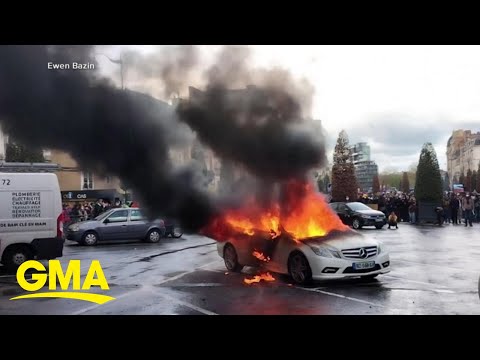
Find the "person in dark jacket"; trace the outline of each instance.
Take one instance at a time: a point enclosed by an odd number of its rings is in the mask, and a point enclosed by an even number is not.
[[[450,210],[452,222],[455,226],[456,225],[459,223],[458,220],[458,210],[460,206],[460,202],[456,194],[452,194],[452,196],[449,203]]]
[[[439,206],[435,208],[435,211],[437,215],[437,223],[440,227],[443,223],[444,219],[444,211],[442,206]]]

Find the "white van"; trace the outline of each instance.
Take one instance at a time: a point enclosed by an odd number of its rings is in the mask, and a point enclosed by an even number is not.
[[[8,268],[15,269],[23,262],[30,259],[47,260],[62,256],[64,243],[63,228],[63,223],[61,195],[57,175],[49,173],[0,173],[0,262]]]

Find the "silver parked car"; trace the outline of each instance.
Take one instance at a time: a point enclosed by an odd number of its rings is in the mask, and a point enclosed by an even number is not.
[[[92,246],[103,240],[115,240],[138,239],[153,243],[158,242],[165,234],[166,230],[164,221],[159,219],[151,221],[147,219],[139,208],[116,208],[108,211],[91,220],[70,225],[67,230],[66,238],[84,245]]]

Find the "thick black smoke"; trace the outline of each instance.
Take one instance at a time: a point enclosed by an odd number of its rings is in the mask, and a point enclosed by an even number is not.
[[[213,85],[204,92],[192,89],[189,101],[182,102],[177,109],[179,118],[195,130],[199,138],[220,157],[232,160],[242,165],[253,174],[263,179],[278,180],[287,180],[294,177],[303,177],[308,170],[315,166],[322,165],[325,159],[324,138],[315,122],[303,120],[300,104],[284,90],[276,88],[261,88],[251,87],[241,91],[231,91],[220,85]]]
[[[69,64],[76,62],[93,62],[90,57],[91,48],[79,46],[0,46],[0,120],[5,131],[19,141],[43,148],[59,149],[69,152],[79,164],[81,168],[102,171],[119,176],[125,183],[135,189],[142,199],[142,203],[155,215],[164,215],[178,218],[185,227],[195,229],[205,224],[213,210],[210,201],[195,185],[197,180],[194,173],[188,170],[173,172],[168,159],[168,147],[167,140],[176,126],[174,113],[167,105],[163,108],[160,102],[146,95],[117,89],[107,82],[94,81],[87,70],[48,70],[48,63]]]
[[[223,160],[222,168],[232,193],[241,198],[245,192],[269,196],[269,190],[276,181],[288,180],[294,177],[303,178],[308,170],[323,163],[325,157],[322,131],[314,121],[304,121],[304,115],[310,111],[313,89],[308,82],[298,83],[284,69],[256,70],[249,67],[249,50],[241,47],[226,47],[220,54],[214,65],[205,70],[199,67],[198,51],[192,47],[172,47],[148,57],[127,53],[124,58],[125,65],[136,66],[128,71],[135,81],[158,84],[166,97],[179,92],[188,84],[195,83],[195,76],[203,73],[207,84],[205,92],[192,90],[190,99],[181,102],[177,110],[145,94],[117,89],[111,83],[94,77],[95,72],[87,70],[48,70],[48,63],[71,64],[75,61],[95,63],[91,56],[93,46],[1,46],[0,51],[0,120],[5,131],[19,141],[38,147],[65,150],[75,158],[81,168],[118,176],[125,184],[133,188],[153,215],[165,215],[179,219],[183,226],[194,230],[206,224],[219,205],[197,187],[213,176],[201,151],[194,146],[194,159],[200,173],[200,178],[194,167],[174,171],[168,155],[170,149],[181,142],[195,145],[186,124],[196,132],[197,138]],[[239,177],[234,175],[236,165],[249,171]],[[242,90],[230,90],[249,84],[259,85]]]

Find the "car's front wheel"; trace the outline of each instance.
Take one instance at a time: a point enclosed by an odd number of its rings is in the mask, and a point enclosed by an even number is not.
[[[85,233],[82,238],[82,243],[83,245],[92,246],[96,245],[98,242],[98,234],[93,231],[89,231]]]
[[[239,263],[238,261],[238,257],[237,253],[235,249],[231,244],[226,244],[224,250],[224,262],[227,269],[228,270],[232,272],[241,272],[244,266]]]
[[[355,218],[352,223],[352,227],[356,230],[361,229],[362,227],[362,225],[360,219],[356,218]]]
[[[309,264],[307,259],[304,254],[298,251],[291,253],[288,262],[288,271],[290,276],[294,281],[296,283],[302,285],[309,284],[312,280],[312,272]]]
[[[383,224],[381,225],[375,225],[376,229],[382,229],[384,225]]]

